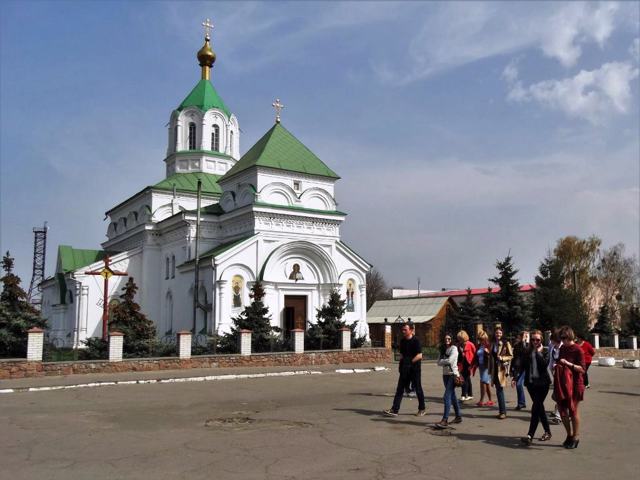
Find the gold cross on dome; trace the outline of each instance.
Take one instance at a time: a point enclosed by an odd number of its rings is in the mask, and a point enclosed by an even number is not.
[[[280,103],[280,99],[276,99],[274,103],[272,103],[272,105],[276,111],[276,123],[280,123],[281,118],[280,114],[282,110],[285,106],[284,105]]]
[[[202,23],[202,25],[205,29],[205,38],[210,39],[210,32],[212,28],[213,30],[214,25],[211,23],[209,18],[207,18],[205,22]]]

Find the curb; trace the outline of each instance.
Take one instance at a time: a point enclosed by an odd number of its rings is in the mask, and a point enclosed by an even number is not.
[[[169,383],[180,383],[231,380],[249,379],[275,377],[283,377],[309,375],[322,375],[328,373],[349,374],[354,373],[366,373],[386,371],[388,368],[380,366],[363,369],[336,369],[335,372],[324,372],[316,370],[305,370],[278,372],[247,374],[238,374],[218,375],[191,377],[185,377],[158,379],[150,379],[115,381],[95,382],[81,384],[37,387],[23,387],[4,389],[0,389],[0,394],[52,391],[123,385],[158,384]]]

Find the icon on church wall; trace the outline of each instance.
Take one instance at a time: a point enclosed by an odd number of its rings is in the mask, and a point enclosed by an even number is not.
[[[232,308],[238,308],[242,307],[242,293],[244,285],[244,281],[242,277],[237,275],[232,278]]]
[[[354,295],[355,291],[354,284],[353,280],[349,280],[347,283],[346,296],[346,311],[349,312],[355,312]]]
[[[300,265],[296,263],[294,263],[292,268],[292,272],[290,274],[288,278],[291,280],[295,280],[296,282],[299,280],[304,280],[304,278],[300,270]]]

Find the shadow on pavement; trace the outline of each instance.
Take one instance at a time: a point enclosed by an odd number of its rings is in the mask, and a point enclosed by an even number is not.
[[[601,390],[598,392],[602,393],[615,394],[619,395],[634,396],[640,396],[640,394],[638,393],[629,392],[615,391],[609,391]]]
[[[531,446],[527,447],[521,444],[519,437],[515,437],[492,435],[483,434],[461,433],[457,431],[451,434],[462,441],[478,441],[497,446],[513,449],[533,449],[537,447],[562,447],[558,445],[546,443],[535,443]]]

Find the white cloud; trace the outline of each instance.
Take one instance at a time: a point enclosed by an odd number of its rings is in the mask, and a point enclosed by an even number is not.
[[[541,47],[545,55],[557,59],[566,67],[574,66],[582,53],[581,44],[591,41],[595,41],[602,47],[613,31],[615,18],[619,6],[615,3],[604,3],[595,5],[590,3],[572,3],[565,5],[552,15],[540,31]]]
[[[556,60],[566,67],[574,66],[582,55],[583,47],[595,43],[602,48],[617,26],[624,22],[629,9],[636,7],[609,2],[600,4],[576,2],[572,3],[533,3],[524,2],[502,3],[470,2],[452,2],[439,5],[428,11],[420,30],[414,37],[409,46],[407,58],[399,60],[396,65],[385,62],[375,64],[373,68],[382,81],[402,85],[417,81],[439,72],[483,59],[531,48],[539,48],[546,56]]]
[[[349,213],[343,232],[344,239],[384,273],[392,284],[405,284],[420,275],[425,285],[433,288],[483,286],[493,271],[492,264],[512,249],[522,282],[531,282],[547,248],[562,236],[573,234],[583,237],[596,233],[608,245],[622,241],[636,254],[640,239],[637,227],[640,217],[636,202],[640,193],[636,180],[640,171],[637,161],[639,141],[635,138],[620,149],[570,148],[550,155],[483,161],[481,165],[455,158],[429,160],[405,158],[403,162],[390,164],[376,158],[388,159],[388,154],[374,149],[347,149],[355,159],[366,158],[366,169],[356,165],[343,173],[343,179],[338,184],[337,196],[342,209]],[[369,235],[365,243],[361,233],[371,231],[372,211],[380,222],[375,225],[375,235]]]
[[[629,52],[632,57],[634,58],[636,62],[640,62],[640,38],[635,38],[629,48]]]
[[[631,82],[637,78],[639,73],[638,69],[627,62],[612,62],[603,64],[599,69],[589,71],[582,70],[574,76],[556,80],[546,80],[524,87],[518,77],[517,69],[512,61],[505,69],[503,75],[509,85],[508,100],[523,102],[532,101],[538,102],[552,109],[560,111],[571,117],[585,119],[594,124],[602,124],[613,114],[619,114],[626,113],[629,109],[632,101]]]

